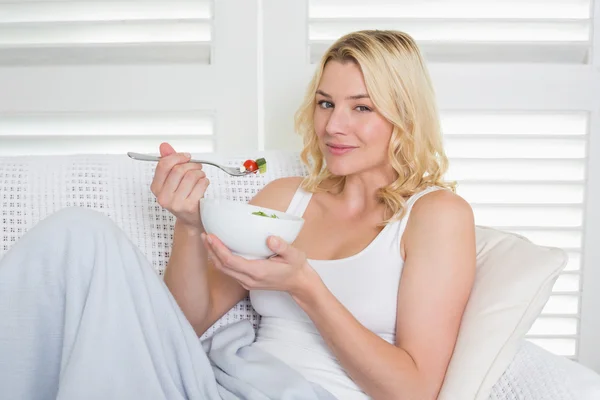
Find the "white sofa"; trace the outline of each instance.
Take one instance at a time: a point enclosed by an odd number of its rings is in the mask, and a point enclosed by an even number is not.
[[[95,209],[113,219],[146,255],[158,272],[162,273],[169,257],[174,217],[158,205],[149,188],[156,164],[130,160],[127,156],[89,155],[60,156],[0,157],[0,257],[33,225],[59,209],[76,206]],[[505,351],[505,364],[500,372],[490,375],[494,381],[472,396],[457,396],[450,391],[439,398],[450,400],[490,399],[495,400],[600,400],[600,377],[590,370],[568,359],[556,356],[520,338],[514,348]],[[207,196],[221,196],[240,201],[247,201],[270,180],[285,176],[305,174],[304,169],[296,153],[271,152],[259,154],[247,154],[243,157],[219,157],[215,155],[195,155],[220,160],[231,165],[237,165],[246,158],[264,156],[269,164],[267,175],[244,178],[232,178],[210,166],[204,167],[211,181]],[[259,320],[248,301],[244,299],[210,329],[204,336],[211,335],[218,327],[243,318],[249,319],[256,325]],[[454,387],[473,385],[470,379],[478,372],[466,366],[453,365]],[[475,343],[477,337],[470,337],[466,344]],[[492,231],[483,231],[488,235],[497,235]]]

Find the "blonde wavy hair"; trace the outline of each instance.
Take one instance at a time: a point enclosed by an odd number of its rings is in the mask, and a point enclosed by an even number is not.
[[[389,145],[389,156],[390,164],[397,174],[397,179],[387,186],[380,188],[377,195],[392,216],[381,224],[403,218],[408,197],[432,185],[442,186],[455,192],[455,182],[447,182],[442,179],[448,167],[448,160],[444,150],[434,92],[428,72],[419,49],[412,37],[403,32],[386,30],[365,30],[347,34],[336,41],[324,54],[308,87],[304,100],[295,115],[295,129],[303,138],[302,160],[309,169],[309,173],[302,183],[304,189],[311,192],[326,191],[322,184],[326,180],[333,183],[333,187],[344,186],[345,176],[335,176],[327,169],[318,142],[313,119],[316,106],[316,93],[326,64],[331,61],[356,63],[361,69],[369,95],[377,111],[393,125],[393,131]]]

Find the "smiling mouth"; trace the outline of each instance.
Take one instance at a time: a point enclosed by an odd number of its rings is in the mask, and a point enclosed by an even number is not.
[[[342,145],[330,144],[326,144],[327,149],[330,154],[336,156],[340,156],[349,153],[355,149],[357,148],[353,146]]]

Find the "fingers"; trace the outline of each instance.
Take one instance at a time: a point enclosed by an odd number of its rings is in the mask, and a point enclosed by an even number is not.
[[[269,236],[267,240],[267,246],[275,253],[277,257],[284,260],[289,263],[294,265],[298,265],[302,263],[306,260],[304,253],[299,250],[285,241],[281,238],[276,236]]]
[[[198,202],[203,195],[208,184],[205,173],[200,170],[192,170],[187,172],[186,172],[178,187],[174,193],[172,193],[171,204],[171,209],[175,214],[182,212],[192,213],[198,210],[199,205]],[[195,195],[191,197],[190,196],[195,190]],[[195,196],[200,196],[197,200]]]
[[[209,179],[204,176],[204,178],[199,179],[188,195],[188,201],[197,203],[201,198],[203,198],[206,191],[210,183]]]
[[[176,153],[176,152],[172,146],[168,143],[164,142],[159,146],[159,149],[161,157],[165,157],[174,153]]]
[[[178,164],[173,167],[162,187],[158,191],[157,199],[161,202],[166,204],[170,204],[175,200],[184,200],[188,196],[196,182],[201,178],[196,175],[201,173],[203,178],[205,176],[200,164],[192,163],[186,163],[182,164]],[[181,189],[181,193],[177,192]],[[187,192],[185,191],[187,187]]]
[[[165,185],[164,190],[171,191],[175,193],[176,198],[182,199],[186,199],[191,193],[200,180],[206,178],[205,172],[192,164],[185,164],[180,166],[176,166],[170,175],[174,177],[169,176]],[[182,169],[176,173],[175,169]],[[171,178],[173,178],[173,182],[171,184]]]
[[[207,235],[206,239],[208,243],[210,250],[219,260],[222,266],[228,269],[239,270],[239,262],[241,258],[232,254],[230,250],[217,238],[213,235]]]
[[[156,194],[162,189],[168,177],[173,169],[176,165],[185,163],[189,161],[190,157],[189,153],[174,153],[160,159],[156,168],[153,181],[151,187],[152,191]]]

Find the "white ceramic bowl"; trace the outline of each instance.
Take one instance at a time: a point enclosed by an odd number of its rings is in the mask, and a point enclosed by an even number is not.
[[[273,255],[266,242],[268,237],[272,235],[280,237],[288,243],[292,243],[299,233],[304,223],[304,219],[278,211],[230,200],[211,198],[204,198],[199,201],[202,223],[207,233],[216,235],[233,253],[249,259],[267,258]],[[255,211],[262,211],[268,215],[276,214],[277,218],[254,215]]]

